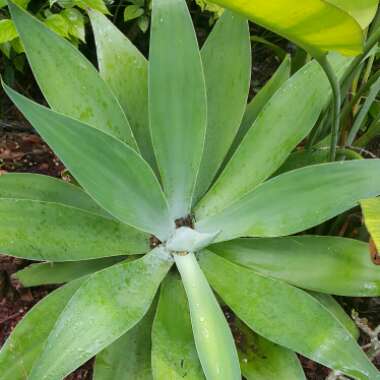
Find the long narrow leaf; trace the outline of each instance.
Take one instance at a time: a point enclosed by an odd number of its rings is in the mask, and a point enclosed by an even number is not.
[[[367,357],[348,330],[323,305],[310,295],[303,291],[278,280],[263,276],[252,270],[237,265],[209,252],[203,252],[200,256],[200,264],[212,286],[234,312],[252,329],[264,337],[278,344],[282,345],[324,365],[360,380],[376,380],[380,378],[380,374]]]
[[[0,176],[0,198],[21,199],[37,200],[39,201],[59,203],[82,209],[105,216],[111,217],[102,209],[79,187],[49,176],[35,174],[19,173],[10,173]]]
[[[91,260],[65,262],[59,263],[51,263],[53,262],[32,264],[12,275],[15,279],[25,287],[29,287],[56,284],[61,284],[69,282],[106,268],[126,259],[123,255],[120,257],[114,257]]]
[[[153,300],[158,287],[172,265],[172,261],[167,253],[160,247],[141,259],[116,265],[92,275],[80,288],[75,294],[61,315],[48,339],[45,349],[41,357],[32,370],[29,380],[57,380],[63,378],[100,351],[115,341],[138,323],[147,312]]]
[[[246,134],[240,145],[211,189],[197,207],[198,215],[205,216],[217,212],[239,199],[272,175],[285,160],[298,143],[304,139],[314,126],[321,112],[329,100],[330,85],[323,71],[316,62],[311,62],[300,70],[285,83],[268,102],[255,120],[254,124]],[[333,60],[335,69],[341,73],[349,61],[339,56],[335,55]],[[305,83],[309,85],[305,92]]]
[[[0,351],[0,371],[2,380],[25,380],[31,370],[33,365],[41,354],[48,336],[61,312],[75,292],[80,286],[83,280],[77,280],[53,292],[41,301],[28,312],[18,324]]]
[[[136,139],[143,156],[152,166],[155,162],[149,129],[148,108],[148,64],[146,59],[130,41],[115,26],[106,16],[96,11],[90,10],[89,14],[94,33],[100,74],[104,80],[108,83],[120,102],[124,111],[127,116]]]
[[[152,233],[162,239],[166,239],[173,229],[173,223],[169,218],[169,213],[166,201],[157,179],[148,164],[134,151],[122,142],[107,134],[84,124],[74,119],[69,118],[39,105],[22,96],[4,84],[5,91],[61,159],[82,186],[101,206],[118,219],[139,229]]]
[[[191,326],[190,315],[185,291],[181,281],[176,275],[169,275],[162,284],[158,306],[153,326],[152,335],[152,358],[153,378],[158,380],[162,379],[179,380],[185,378],[191,380],[200,380],[204,379],[202,368],[198,358]]]
[[[194,202],[206,192],[229,149],[241,122],[246,105],[249,87],[251,67],[251,47],[247,20],[227,10],[218,21],[205,43],[201,51],[205,74],[207,93],[207,105],[208,123],[204,150],[198,178]]]
[[[277,345],[256,334],[243,323],[235,317],[234,328],[238,338],[238,351],[242,373],[245,379],[250,380],[271,380],[275,379],[298,380],[306,380],[302,367],[295,353],[283,347]]]
[[[356,340],[359,339],[360,333],[358,328],[355,323],[348,315],[339,303],[335,300],[333,296],[327,294],[314,292],[309,292],[312,296],[318,300],[325,308],[327,308],[330,313],[333,314],[336,319],[341,322],[341,323],[352,335]]]
[[[185,0],[153,0],[149,66],[149,101],[150,123],[153,144],[165,192],[168,198],[172,216],[176,219],[186,216],[190,210],[196,180],[202,155],[207,121],[205,82],[203,72],[200,53],[190,15]]]
[[[196,226],[202,232],[222,231],[217,237],[217,241],[230,240],[237,237],[249,236],[258,237],[273,237],[290,235],[307,229],[323,222],[357,205],[359,200],[380,194],[380,160],[356,160],[352,161],[341,162],[311,166],[285,173],[266,182],[220,213],[199,221]]]
[[[234,152],[264,107],[274,95],[290,77],[291,69],[291,60],[289,55],[287,55],[281,64],[273,75],[254,97],[247,106],[244,115],[242,122],[233,144],[230,154]]]
[[[152,380],[151,355],[151,331],[155,308],[154,302],[151,309],[138,324],[112,344],[97,355],[94,368],[94,380]]]
[[[5,199],[0,199],[0,252],[12,256],[26,258],[30,260],[63,261],[84,260],[110,256],[118,256],[131,254],[146,253],[149,249],[149,235],[145,234],[117,221],[79,209],[55,203],[25,200]]]
[[[350,239],[334,237],[310,236],[295,236],[291,237],[262,239],[241,239],[223,243],[213,246],[210,250],[233,262],[253,269],[265,275],[280,279],[299,287],[325,293],[346,296],[380,296],[380,268],[372,264],[368,252],[368,245],[362,242]]]
[[[9,9],[27,55],[30,64],[39,86],[51,107],[58,112],[80,120],[90,125],[114,135],[135,148],[136,144],[127,119],[120,105],[113,94],[92,65],[71,43],[59,36],[25,10],[20,8],[12,2],[8,1]]]
[[[205,375],[207,379],[217,379],[222,376],[230,380],[240,380],[241,378],[238,356],[232,335],[226,320],[220,307],[193,253],[189,253],[184,256],[176,255],[175,260],[183,282],[189,303],[191,322],[196,346],[201,364]]]

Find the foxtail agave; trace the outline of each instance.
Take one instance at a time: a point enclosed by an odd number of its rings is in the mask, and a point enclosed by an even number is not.
[[[225,11],[200,51],[185,0],[153,0],[149,63],[103,15],[89,10],[97,47],[99,72],[73,47],[14,4],[8,4],[35,76],[50,108],[42,107],[3,84],[5,91],[68,168],[81,187],[47,177],[27,174],[8,174],[0,177],[0,252],[39,261],[15,275],[25,285],[66,283],[35,306],[18,325],[0,352],[1,380],[59,380],[96,355],[94,379],[241,379],[305,379],[296,352],[359,380],[380,379],[378,372],[356,342],[357,329],[330,295],[372,296],[380,294],[380,269],[370,264],[365,243],[343,238],[301,235],[290,236],[313,227],[356,205],[359,200],[380,195],[380,160],[358,160],[309,166],[278,175],[274,174],[296,146],[311,130],[328,100],[329,84],[318,64],[311,62],[289,79],[288,58],[265,89],[247,106],[251,59],[247,21]],[[338,55],[330,56],[338,76],[342,76],[350,61]],[[230,314],[230,327],[221,308]]]

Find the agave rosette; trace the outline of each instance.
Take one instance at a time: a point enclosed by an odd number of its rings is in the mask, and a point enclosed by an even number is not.
[[[379,268],[370,264],[365,243],[343,238],[300,235],[291,236],[323,222],[357,205],[358,200],[380,195],[379,160],[359,160],[310,166],[274,175],[300,141],[311,131],[328,99],[329,84],[318,64],[311,62],[289,79],[288,58],[258,97],[246,106],[252,64],[247,21],[226,10],[200,51],[185,0],[154,0],[149,63],[103,14],[89,11],[97,48],[99,72],[78,51],[16,5],[8,4],[35,76],[50,108],[38,105],[4,85],[5,91],[64,163],[81,187],[55,179],[32,174],[8,174],[0,177],[0,252],[39,261],[15,275],[26,286],[66,282],[34,307],[18,325],[0,352],[1,379],[59,380],[96,355],[94,379],[211,379],[270,378],[305,379],[296,352],[357,379],[377,379],[380,375],[356,342],[357,329],[330,295],[371,296],[380,294]],[[348,60],[337,55],[330,57],[338,75],[343,75]],[[229,326],[221,307],[234,311]]]

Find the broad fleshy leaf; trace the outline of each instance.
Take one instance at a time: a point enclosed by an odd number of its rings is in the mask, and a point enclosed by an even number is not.
[[[347,8],[343,10],[331,4],[334,1],[316,0],[278,0],[275,2],[269,2],[266,0],[249,1],[245,0],[213,0],[213,2],[219,5],[233,10],[244,15],[256,23],[288,39],[302,47],[314,56],[319,56],[329,51],[334,50],[347,55],[356,55],[362,52],[363,38],[362,30],[358,22],[351,16],[347,12]],[[355,1],[350,1],[351,5]]]
[[[94,127],[114,135],[127,143],[132,147],[137,147],[127,120],[118,101],[104,81],[100,78],[99,74],[89,61],[68,41],[59,36],[30,14],[20,8],[12,2],[8,1],[10,11],[24,47],[31,67],[39,86],[50,106],[56,111],[84,122]]]
[[[274,176],[293,170],[301,168],[307,166],[325,163],[329,162],[329,147],[324,147],[309,150],[305,149],[299,150],[292,153],[276,172]],[[348,159],[363,159],[363,157],[355,151],[348,149],[337,149],[337,159],[338,161],[343,158]]]
[[[10,173],[0,176],[0,198],[37,200],[39,201],[59,203],[78,208],[107,217],[112,217],[102,209],[79,187],[49,176],[35,174],[21,173]]]
[[[256,334],[243,323],[235,317],[233,327],[238,338],[238,351],[242,373],[246,380],[272,380],[276,379],[297,380],[306,380],[302,367],[295,353],[283,347],[277,345]]]
[[[172,265],[172,261],[168,253],[162,248],[157,248],[141,259],[116,265],[92,275],[80,288],[72,298],[58,320],[47,341],[43,354],[32,370],[29,380],[57,380],[62,378],[119,338],[138,323],[147,312],[153,300],[158,287]]]
[[[198,177],[194,203],[207,191],[230,147],[240,125],[246,106],[249,88],[251,68],[251,48],[248,22],[240,16],[226,10],[216,24],[201,50],[202,59],[204,67],[207,95],[207,129],[204,150]]]
[[[291,237],[262,239],[239,239],[211,246],[210,250],[227,259],[241,265],[248,267],[268,276],[280,279],[298,287],[330,294],[361,297],[366,296],[380,296],[380,267],[372,264],[368,251],[368,244],[355,240],[337,237],[317,236],[295,236]]]
[[[5,343],[0,352],[0,371],[2,380],[25,380],[31,370],[33,365],[42,352],[47,338],[58,318],[72,296],[81,285],[84,280],[77,280],[54,291],[32,308],[17,325],[10,336]]]
[[[232,263],[208,251],[200,254],[200,264],[212,286],[232,310],[252,329],[263,337],[297,352],[324,365],[360,380],[376,380],[380,378],[380,374],[367,357],[348,330],[323,305],[310,295],[303,291],[278,280],[263,276],[257,272]]]
[[[25,287],[29,287],[45,285],[66,283],[106,268],[126,259],[126,258],[122,256],[120,257],[114,257],[83,261],[77,261],[57,263],[51,263],[53,262],[32,264],[12,275],[12,276]]]
[[[244,114],[243,119],[233,144],[231,153],[236,150],[241,141],[255,121],[262,110],[272,97],[290,77],[291,71],[291,60],[289,54],[286,57],[273,75],[258,93],[254,97],[247,106]]]
[[[365,224],[377,248],[380,249],[380,198],[373,198],[371,199],[366,199],[361,201],[360,203],[363,211]]]
[[[148,107],[148,63],[145,58],[131,42],[127,37],[123,35],[107,17],[98,12],[90,10],[89,14],[94,33],[96,46],[99,69],[101,77],[107,82],[117,97],[124,111],[127,116],[141,152],[144,158],[152,165],[155,161],[149,128]]]
[[[355,160],[310,166],[283,174],[268,181],[255,189],[220,213],[199,221],[196,225],[197,229],[201,232],[221,231],[216,240],[221,241],[245,236],[258,237],[273,237],[290,235],[305,230],[321,223],[357,205],[360,199],[366,198],[380,194],[380,160]]]
[[[145,234],[117,221],[76,208],[55,203],[28,200],[6,199],[0,199],[0,253],[31,260],[56,261],[70,261],[94,259],[102,257],[144,253],[149,252],[149,235]]]
[[[94,371],[94,380],[152,380],[151,351],[152,347],[151,340],[151,331],[155,308],[154,302],[151,309],[138,324],[117,340],[98,354],[96,356]]]
[[[162,379],[179,380],[185,378],[191,380],[204,380],[204,375],[198,357],[194,341],[191,325],[190,315],[185,291],[180,278],[174,275],[169,275],[162,284],[158,306],[156,315],[154,320],[152,334],[152,360],[153,378],[158,380]]]
[[[341,323],[353,336],[356,340],[359,338],[360,334],[359,330],[355,323],[348,315],[339,303],[335,300],[333,296],[327,294],[315,292],[309,292],[309,293],[321,303],[324,307],[328,309],[329,312],[333,314],[336,319],[341,322]]]
[[[361,1],[353,0],[325,0],[329,3],[341,9],[352,16],[360,25],[362,29],[366,29],[369,25],[373,19],[376,13],[379,4],[378,0],[359,0]]]
[[[4,85],[5,91],[12,100],[64,163],[76,179],[89,194],[105,209],[120,221],[157,236],[162,240],[166,240],[174,227],[174,223],[170,220],[167,203],[158,181],[149,165],[134,151],[124,143],[105,133],[94,128],[90,128],[77,120],[66,117],[31,101]]]
[[[197,176],[202,155],[207,123],[206,98],[206,91],[201,58],[195,33],[192,22],[185,0],[153,0],[149,64],[149,100],[150,126],[153,144],[164,189],[168,199],[172,217],[175,219],[184,217],[189,213]]]
[[[176,264],[181,276],[184,287],[186,292],[189,305],[192,328],[196,347],[206,379],[217,379],[222,376],[230,380],[240,380],[241,376],[238,356],[233,338],[227,322],[219,305],[193,253],[188,253],[183,256],[177,254],[174,256]]]
[[[198,218],[216,213],[235,201],[239,199],[272,175],[285,160],[298,143],[304,139],[314,126],[317,121],[329,98],[330,86],[325,74],[316,61],[308,64],[283,84],[273,97],[269,100],[255,120],[253,125],[246,134],[241,143],[215,183],[197,207]],[[333,63],[336,70],[342,73],[349,60],[333,54]],[[305,92],[305,83],[309,85]]]

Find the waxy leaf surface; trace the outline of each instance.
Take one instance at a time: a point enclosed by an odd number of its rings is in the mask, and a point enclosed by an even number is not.
[[[34,363],[38,359],[42,352],[46,341],[57,319],[74,293],[80,286],[83,280],[77,280],[61,288],[54,291],[32,308],[17,325],[8,339],[0,351],[0,371],[2,380],[25,380],[30,372]]]
[[[379,372],[373,365],[351,334],[332,313],[313,297],[300,289],[291,286],[281,281],[266,277],[254,271],[232,263],[210,252],[203,252],[200,256],[200,264],[210,283],[216,291],[241,320],[260,335],[276,343],[286,347],[324,365],[360,380],[376,380],[380,378]]]
[[[207,379],[218,379],[222,374],[226,379],[233,380],[240,380],[241,376],[238,356],[233,338],[229,326],[221,309],[193,253],[189,253],[184,256],[175,255],[176,264],[181,276],[188,300],[195,343],[201,364],[205,375]]]
[[[151,334],[154,306],[154,302],[151,309],[138,324],[117,340],[98,354],[96,356],[94,371],[94,380],[152,380],[151,353]]]
[[[98,62],[100,75],[111,88],[117,97],[124,111],[127,116],[141,152],[143,156],[151,165],[155,162],[149,129],[148,108],[148,63],[145,58],[132,43],[107,17],[96,11],[89,11],[89,14],[95,38]]]
[[[275,379],[298,380],[306,380],[302,367],[295,353],[283,347],[277,345],[256,334],[251,330],[241,321],[235,318],[233,325],[236,333],[239,338],[238,351],[242,373],[245,379],[250,380],[271,380]]]
[[[41,106],[31,101],[4,85],[6,92],[44,139],[61,159],[76,179],[89,194],[105,209],[117,219],[136,228],[153,234],[164,240],[168,237],[174,227],[174,223],[170,221],[167,203],[158,181],[149,165],[134,151],[128,146],[112,136],[87,125]]]
[[[58,35],[30,14],[9,1],[9,8],[32,69],[40,88],[49,104],[56,111],[80,120],[94,127],[112,134],[135,148],[136,144],[127,119],[115,97],[91,63],[68,41]]]
[[[28,200],[6,199],[0,199],[0,252],[17,257],[26,258],[30,260],[67,261],[92,259],[109,256],[118,256],[122,255],[144,253],[149,250],[149,235],[145,234],[117,221],[79,209],[55,203]]]
[[[271,99],[266,104],[247,133],[232,157],[215,183],[197,207],[198,218],[216,213],[251,191],[275,172],[299,142],[303,140],[315,125],[322,110],[327,104],[330,89],[330,85],[323,71],[316,62],[311,62],[286,81]],[[334,68],[341,73],[346,66],[348,60],[337,55],[333,55]],[[307,83],[307,91],[305,91],[305,83]]]
[[[251,46],[247,20],[227,10],[216,24],[201,50],[202,59],[204,68],[207,94],[207,129],[204,150],[198,178],[194,202],[206,192],[229,149],[240,125],[247,102],[251,68]]]
[[[299,287],[325,293],[346,296],[354,296],[359,297],[380,295],[380,267],[373,264],[368,253],[368,244],[355,240],[337,237],[317,236],[296,236],[292,237],[260,239],[239,239],[215,245],[209,249],[229,260],[241,265],[248,267],[268,276],[280,279]]]
[[[178,380],[185,378],[189,380],[203,380],[204,376],[196,349],[191,325],[190,314],[186,294],[181,279],[174,275],[169,275],[162,284],[158,306],[153,326],[152,335],[152,358],[153,378],[157,380],[163,379]]]
[[[82,209],[107,217],[111,217],[102,209],[79,187],[49,176],[43,175],[23,173],[10,173],[0,176],[0,198],[20,199],[24,199],[58,203]]]
[[[49,337],[42,356],[33,369],[29,380],[57,380],[61,379],[119,338],[138,323],[148,311],[159,285],[171,267],[172,263],[167,253],[160,247],[138,260],[119,264],[94,274],[86,281],[74,295],[61,315]]]
[[[25,287],[29,287],[45,285],[60,284],[66,283],[106,268],[126,259],[123,255],[119,257],[109,257],[100,259],[64,262],[52,262],[32,264],[12,275],[15,279]]]
[[[357,205],[360,199],[366,198],[380,194],[380,160],[373,159],[369,160],[355,160],[310,166],[283,174],[268,181],[258,187],[220,213],[197,222],[196,227],[201,232],[221,231],[217,237],[217,241],[230,240],[235,238],[248,236],[257,237],[271,237],[284,236],[300,232],[319,224]]]
[[[246,108],[241,125],[234,141],[233,148],[232,150],[235,151],[237,147],[258,116],[262,110],[272,97],[282,86],[289,78],[291,73],[291,60],[289,54],[283,61],[271,78],[268,81],[253,98],[249,103]]]
[[[206,98],[206,91],[201,58],[195,33],[192,22],[185,0],[153,0],[149,64],[149,101],[150,123],[153,145],[165,192],[168,198],[171,214],[174,219],[185,217],[190,210],[196,180],[202,155],[207,123]]]

